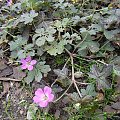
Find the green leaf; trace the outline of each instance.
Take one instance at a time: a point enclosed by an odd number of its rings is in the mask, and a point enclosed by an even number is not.
[[[55,41],[54,40],[53,34],[57,31],[52,27],[51,26],[46,29],[44,28],[38,29],[37,28],[35,32],[36,32],[35,36],[34,34],[32,40],[33,38],[33,42],[35,42],[37,46],[41,46],[45,44],[46,41],[51,42]]]
[[[81,40],[81,38],[77,33],[73,33],[71,36],[71,38],[77,40],[75,39],[80,40]]]
[[[17,54],[17,56],[19,59],[27,57],[26,56],[26,54],[24,50],[19,50]]]
[[[92,41],[93,39],[90,34],[86,31],[86,32],[81,33],[82,37],[84,40],[85,41]]]
[[[113,65],[113,70],[116,75],[120,76],[120,66],[117,65]]]
[[[114,29],[116,30],[107,31],[109,30],[104,30],[104,34],[107,39],[112,40],[110,39],[114,38],[114,36],[120,32],[120,30],[118,29]]]
[[[83,50],[78,49],[78,53],[79,55],[84,57],[88,54],[88,50],[87,49],[83,49]]]
[[[73,100],[77,102],[80,101],[80,98],[78,93],[74,92],[73,93],[69,93],[69,97]]]
[[[78,51],[84,50],[88,48],[92,53],[98,52],[99,50],[99,46],[100,46],[98,42],[94,41],[91,40],[91,41],[89,41],[90,39],[89,38],[87,42],[87,40],[85,41],[79,46]]]
[[[56,29],[54,27],[51,26],[47,27],[47,28],[45,32],[49,35],[53,35],[56,31]]]
[[[48,73],[51,69],[49,65],[43,65],[45,66],[41,66],[40,69],[42,73]]]
[[[57,29],[59,32],[63,32],[64,29],[61,22],[62,21],[56,20],[54,25]]]
[[[114,35],[112,31],[110,31],[104,30],[104,34],[107,39],[110,39],[114,37]]]
[[[24,45],[27,44],[27,40],[26,40],[21,36],[17,35],[19,36],[16,36],[15,40],[14,38],[14,41],[9,42],[10,48],[11,51],[21,48],[23,44]]]
[[[80,17],[77,15],[73,17],[72,18],[73,25],[75,25],[80,21]]]
[[[80,28],[80,32],[82,33],[87,32],[86,28]]]
[[[63,18],[63,20],[62,21],[56,20],[54,25],[57,29],[59,32],[63,32],[64,29],[65,31],[65,29],[70,23],[71,22],[69,18]]]
[[[117,57],[113,57],[115,58],[110,61],[111,64],[116,64],[114,65],[119,64],[120,64],[120,56],[115,56]]]
[[[81,89],[81,94],[84,96],[89,95],[94,97],[95,96],[96,96],[95,88],[93,84],[91,84],[87,86],[86,89]]]
[[[65,40],[61,40],[58,44],[55,40],[50,46],[46,45],[45,48],[50,55],[52,55],[56,56],[57,54],[61,54],[62,53],[64,49],[64,45],[68,44],[67,43],[67,41]]]
[[[83,41],[80,45],[79,47],[78,45],[78,53],[82,56],[88,55],[87,54],[88,50],[89,50],[93,53],[100,51],[99,50],[99,46],[100,46],[98,42],[97,41],[93,41],[92,37],[91,36],[88,31],[87,32],[83,32],[81,33],[83,40]],[[83,31],[84,31],[84,30],[83,29]]]
[[[35,56],[35,50],[30,50],[32,51],[26,51],[26,56]]]
[[[65,79],[67,77],[68,73],[68,70],[69,69],[65,68],[61,70],[59,69],[55,69],[53,70],[56,75],[61,79]]]
[[[29,84],[34,80],[35,75],[35,71],[33,70],[31,71],[29,71],[26,78],[25,77],[25,81],[28,85]]]
[[[107,42],[109,41],[106,41],[103,46],[105,47],[102,47],[102,50],[109,51],[114,51],[116,49],[111,45],[112,44]],[[106,45],[106,43],[107,43],[107,44]]]
[[[53,42],[54,41],[54,37],[53,37],[50,35],[49,34],[46,38],[47,41],[49,42]]]
[[[109,89],[110,87],[110,83],[103,77],[101,77],[101,78],[97,80],[97,88],[98,90]]]
[[[62,23],[62,25],[64,28],[68,26],[67,25],[70,23],[70,19],[68,18],[63,18]]]
[[[33,48],[34,46],[34,44],[28,44],[24,46],[24,48],[25,50],[29,50]]]
[[[9,43],[10,47],[10,51],[16,50],[15,49],[19,46],[14,42],[12,41]]]
[[[11,58],[17,58],[17,51],[12,51],[11,54]]]
[[[40,82],[42,78],[42,74],[40,70],[37,70],[37,72],[35,76],[35,81]]]
[[[36,106],[35,105],[35,104],[30,104],[27,112],[27,120],[33,120],[33,119],[36,115],[35,116],[37,109],[38,111],[38,107]]]
[[[92,78],[94,78],[96,81],[97,85],[97,89],[99,90],[107,88],[110,88],[110,82],[106,79],[112,72],[112,66],[111,65],[105,66],[102,67],[102,70],[101,70],[95,65],[94,64],[91,68],[91,72],[89,73],[89,77]]]
[[[96,32],[98,32],[94,29],[87,30],[86,28],[80,28],[80,32],[83,33],[85,32],[86,34],[87,32],[91,35],[96,35]]]
[[[92,41],[90,42],[88,42],[88,47],[92,53],[98,52],[99,50],[99,46],[100,46],[98,42]]]
[[[101,32],[102,30],[102,26],[98,24],[92,24],[89,28],[96,31],[97,32]]]
[[[38,56],[42,56],[44,52],[43,49],[44,48],[39,47],[41,48],[37,48],[37,54]]]
[[[31,10],[30,13],[23,13],[19,19],[20,22],[24,22],[24,24],[27,24],[32,22],[33,21],[33,17],[34,18],[39,15],[38,14],[37,12],[36,14],[34,10]]]
[[[41,46],[45,44],[46,38],[44,37],[40,37],[36,40],[36,44],[37,46]]]
[[[36,66],[37,71],[39,72],[39,71],[43,73],[48,73],[51,69],[49,65],[45,65],[45,61],[41,62],[39,62]]]

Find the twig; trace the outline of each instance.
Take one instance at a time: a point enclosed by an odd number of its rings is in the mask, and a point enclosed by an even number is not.
[[[64,70],[68,62],[69,62],[70,58],[68,58],[68,59],[64,65],[62,69],[63,70]],[[51,85],[51,87],[57,82],[58,78],[56,79],[55,80]]]
[[[54,101],[53,100],[54,103],[60,100],[67,92],[72,85],[73,83],[72,81],[71,83],[61,96]]]
[[[76,81],[76,83],[80,84],[81,85],[90,85],[92,83],[85,83]]]
[[[4,77],[0,77],[0,81],[22,81],[18,79],[8,78]]]
[[[107,66],[108,66],[108,64],[102,61],[98,60],[96,61],[100,63],[101,63]]]
[[[70,55],[72,68],[72,81],[74,84],[78,93],[80,97],[81,99],[82,97],[82,96],[79,90],[74,77],[74,68],[73,64],[74,66],[73,58],[72,54],[65,48],[66,52]]]
[[[12,35],[12,34],[5,30],[2,30],[5,32],[11,36],[11,37],[16,38],[16,36]]]
[[[56,80],[51,84],[51,89],[55,83],[56,83],[58,79],[54,79]]]
[[[68,58],[62,69],[63,70],[64,70],[66,66],[70,59],[71,58]]]

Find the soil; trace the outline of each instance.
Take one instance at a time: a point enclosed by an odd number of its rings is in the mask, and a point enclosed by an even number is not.
[[[30,94],[31,93],[27,90],[19,87],[18,86],[19,83],[11,83],[9,84],[13,84],[9,91],[4,95],[3,95],[1,99],[0,97],[0,120],[26,120],[26,115],[28,107],[28,103],[29,103],[33,102],[30,100],[32,100]]]

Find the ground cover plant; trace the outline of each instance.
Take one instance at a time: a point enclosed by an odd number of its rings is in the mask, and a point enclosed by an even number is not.
[[[52,0],[0,0],[0,120],[60,120],[119,120],[120,118],[120,4],[119,0]]]

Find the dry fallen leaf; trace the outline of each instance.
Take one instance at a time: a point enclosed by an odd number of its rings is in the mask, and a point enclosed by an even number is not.
[[[12,67],[7,66],[7,67],[0,72],[0,77],[3,77],[4,75],[4,77],[12,74],[13,72],[13,71]]]
[[[12,67],[11,67],[6,64],[6,60],[2,59],[0,59],[0,77],[3,77],[4,75],[4,77],[12,74],[13,72],[13,71]]]
[[[100,92],[97,94],[97,101],[101,101],[104,100],[104,94]]]
[[[116,93],[120,93],[120,76],[116,76],[115,79],[116,83],[115,87],[116,91]]]
[[[54,115],[57,120],[60,116],[60,110],[56,110],[55,115]]]
[[[9,90],[10,86],[10,83],[8,82],[3,82],[3,92],[1,92],[0,97],[1,99],[2,97],[2,96],[6,94]]]
[[[81,102],[84,103],[88,103],[92,101],[93,99],[94,98],[90,95],[86,95],[86,96],[82,98]]]
[[[13,70],[13,75],[12,76],[16,79],[22,80],[26,75],[26,73],[21,71],[20,67],[14,67]]]
[[[6,68],[7,66],[2,58],[1,60],[0,58],[0,71]]]

